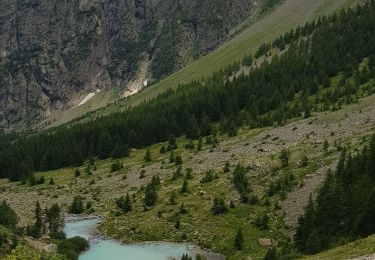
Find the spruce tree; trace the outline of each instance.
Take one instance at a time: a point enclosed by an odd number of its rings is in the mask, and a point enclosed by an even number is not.
[[[236,234],[234,241],[234,248],[239,251],[241,251],[243,248],[244,241],[244,237],[241,229],[239,228]]]
[[[144,159],[145,162],[150,162],[151,160],[151,153],[149,149],[148,149],[145,154]]]
[[[28,233],[35,238],[40,238],[42,234],[43,229],[43,225],[42,210],[38,200],[35,206],[34,215],[35,222],[33,226],[31,226]]]
[[[183,182],[183,184],[181,188],[180,193],[187,193],[188,191],[188,182],[186,178],[185,178]]]
[[[132,207],[132,202],[130,198],[129,193],[127,193],[126,198],[122,197],[116,201],[117,206],[125,213],[131,212],[133,208]]]

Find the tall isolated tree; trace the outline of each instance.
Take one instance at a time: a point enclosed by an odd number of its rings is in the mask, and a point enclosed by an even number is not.
[[[241,229],[239,228],[236,234],[234,241],[234,247],[236,250],[241,251],[243,249],[244,241],[244,237]]]

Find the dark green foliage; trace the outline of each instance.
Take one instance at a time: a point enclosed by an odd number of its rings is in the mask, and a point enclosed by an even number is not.
[[[49,180],[49,185],[55,185],[54,179],[51,177]]]
[[[111,169],[110,171],[111,173],[121,170],[123,167],[123,163],[119,162],[121,161],[115,161],[117,162],[113,162],[111,165]]]
[[[167,151],[171,151],[172,150],[177,149],[177,143],[176,139],[174,135],[170,135],[168,139],[168,142]]]
[[[58,204],[53,204],[51,207],[46,209],[45,217],[45,221],[48,227],[51,234],[55,234],[59,231],[60,223],[60,219],[61,209]]]
[[[144,205],[148,207],[154,206],[156,204],[157,198],[157,187],[154,183],[150,182],[146,187],[145,190]]]
[[[0,232],[0,247],[1,247],[8,242],[8,234],[4,232]]]
[[[175,205],[177,204],[176,201],[177,197],[175,192],[173,191],[170,193],[169,202],[171,205]]]
[[[197,151],[201,151],[202,147],[202,138],[199,138],[197,147]]]
[[[57,252],[61,254],[66,256],[69,260],[74,260],[78,259],[79,254],[89,248],[89,244],[87,240],[81,237],[74,237],[61,241],[57,248]]]
[[[185,179],[189,179],[187,180],[192,179],[193,179],[192,170],[191,168],[187,168],[186,171],[185,175]]]
[[[173,150],[170,155],[169,160],[170,163],[174,163],[175,161],[175,156]]]
[[[43,225],[43,221],[42,210],[38,201],[37,201],[34,212],[34,215],[35,223],[27,228],[27,234],[35,238],[40,238],[42,234],[43,230],[42,231]]]
[[[192,260],[192,256],[191,258],[186,252],[186,254],[182,254],[184,255],[181,257],[181,260]]]
[[[236,234],[234,241],[234,248],[237,250],[241,251],[243,249],[244,241],[244,237],[241,229],[239,228]]]
[[[308,157],[305,155],[302,159],[300,166],[302,167],[306,167],[308,165],[309,161]]]
[[[202,255],[197,254],[195,260],[205,260],[206,258]]]
[[[124,144],[116,144],[113,149],[112,153],[112,157],[113,159],[117,159],[129,156],[130,152],[128,145]]]
[[[18,219],[17,215],[13,209],[4,201],[0,204],[0,225],[11,228],[15,227],[18,221]]]
[[[98,140],[97,149],[97,154],[100,159],[104,159],[109,157],[110,156],[113,149],[112,148],[112,142],[110,133],[107,131],[105,131],[101,133]]]
[[[182,203],[180,207],[179,212],[181,214],[187,214],[188,212],[188,211],[184,203]]]
[[[261,14],[265,13],[271,10],[276,6],[282,3],[283,2],[285,1],[283,0],[264,0],[266,1],[262,1],[261,10]]]
[[[69,212],[75,214],[82,214],[84,211],[84,206],[83,202],[84,198],[83,197],[78,195],[79,196],[75,196],[71,205],[69,208]]]
[[[190,140],[188,144],[185,145],[185,148],[188,149],[192,150],[196,147],[195,146],[192,140]]]
[[[65,240],[66,238],[66,236],[64,232],[60,231],[52,233],[50,233],[50,237],[53,239],[61,240]]]
[[[264,258],[264,260],[278,260],[279,258],[277,252],[277,250],[273,247],[268,249],[266,254]]]
[[[253,63],[253,59],[252,55],[248,55],[246,54],[242,61],[242,65],[245,66],[251,66]]]
[[[76,176],[74,177],[79,177],[81,174],[79,169],[76,169],[74,175]]]
[[[230,161],[227,161],[223,169],[224,174],[225,173],[229,173],[230,171],[230,166],[231,166],[229,162]]]
[[[145,173],[147,172],[143,169],[142,169],[139,176],[139,179],[141,179],[145,178]]]
[[[156,187],[160,185],[161,183],[159,175],[154,175],[151,180],[151,184]]]
[[[27,179],[27,181],[30,186],[34,186],[43,184],[45,183],[45,179],[44,176],[39,177],[41,178],[36,178],[33,173],[29,173]]]
[[[7,177],[14,181],[20,180],[31,171],[51,170],[69,166],[82,165],[83,161],[93,156],[103,159],[111,157],[119,145],[126,145],[130,148],[140,148],[169,140],[167,150],[174,150],[177,145],[175,137],[186,135],[189,139],[199,138],[203,133],[207,136],[213,134],[213,130],[231,135],[235,135],[239,126],[246,125],[252,127],[270,126],[283,123],[289,118],[305,115],[320,109],[337,109],[342,102],[351,103],[357,99],[356,95],[361,83],[374,76],[375,34],[375,4],[371,1],[354,9],[346,10],[330,17],[321,18],[316,22],[310,22],[283,35],[271,44],[265,44],[260,47],[256,56],[267,54],[272,47],[283,49],[287,45],[291,46],[280,56],[276,56],[254,69],[247,75],[242,75],[230,81],[226,78],[238,69],[240,64],[236,63],[219,70],[203,81],[194,81],[174,89],[169,90],[152,99],[126,110],[76,124],[71,124],[47,130],[21,138],[17,136],[2,138],[0,148],[0,177]],[[337,75],[341,72],[347,78],[354,74],[354,83],[347,80],[341,85],[321,94],[317,90],[327,84],[327,79]],[[359,62],[370,56],[368,68],[358,70]],[[118,49],[131,48],[131,43],[119,44]],[[317,103],[309,101],[310,96],[316,94]],[[366,92],[374,93],[370,83]],[[203,148],[200,140],[196,150]]]
[[[257,217],[255,221],[255,225],[260,228],[260,229],[265,230],[269,229],[269,218],[267,214],[262,214],[262,215]]]
[[[284,168],[288,166],[289,166],[290,151],[284,148],[281,151],[279,159],[280,159],[281,167]]]
[[[328,173],[325,181],[319,192],[315,203],[310,199],[304,214],[299,220],[299,225],[295,237],[295,245],[301,252],[312,254],[324,250],[333,246],[343,240],[349,240],[368,236],[375,233],[375,144],[375,137],[373,137],[369,145],[355,155],[348,154],[344,148],[337,167],[336,174]]]
[[[239,164],[238,164],[235,169],[233,173],[233,183],[236,189],[239,193],[241,197],[241,202],[245,203],[249,203],[251,189],[248,178],[246,175],[247,171],[245,167]]]
[[[223,198],[221,198],[215,197],[213,200],[213,205],[211,209],[213,215],[225,214],[229,211],[227,206]]]
[[[116,201],[117,208],[118,206],[124,213],[128,213],[128,212],[132,211],[132,203],[129,194],[127,193],[126,197],[123,197],[123,196]]]
[[[177,165],[181,165],[183,163],[181,155],[176,155],[174,159],[175,164]]]
[[[187,193],[188,191],[188,183],[187,179],[184,179],[183,184],[181,188],[180,193]]]
[[[166,149],[164,145],[160,148],[160,153],[163,154],[167,153],[166,152]]]
[[[205,175],[201,180],[200,182],[202,183],[211,182],[215,179],[217,178],[217,177],[214,171],[212,170],[208,170],[210,171],[206,171]]]
[[[280,177],[274,181],[272,181],[268,190],[268,195],[271,196],[276,195],[274,194],[279,194],[283,196],[286,193],[290,191],[294,187],[295,183],[295,176],[290,172],[285,172],[287,173],[283,173],[281,177]]]
[[[149,149],[147,149],[147,150],[144,157],[144,161],[146,162],[150,162],[151,160],[151,153]]]
[[[181,226],[180,220],[178,217],[177,220],[175,224],[175,228],[178,229],[180,229],[180,224]]]
[[[183,168],[179,165],[176,170],[176,171],[173,172],[172,180],[175,180],[183,176],[182,169]]]

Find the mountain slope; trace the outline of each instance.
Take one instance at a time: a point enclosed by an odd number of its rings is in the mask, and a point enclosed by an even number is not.
[[[210,76],[214,70],[219,70],[225,66],[234,62],[242,60],[246,53],[254,53],[262,43],[268,42],[275,39],[285,32],[321,15],[332,13],[340,7],[347,7],[363,1],[361,0],[320,0],[316,1],[302,0],[287,0],[280,7],[276,9],[270,14],[259,20],[254,22],[248,21],[248,28],[233,39],[219,47],[219,48],[206,56],[196,61],[189,64],[185,67],[167,78],[135,95],[120,101],[96,112],[99,115],[120,110],[128,106],[133,106],[158,95],[171,87],[175,87],[179,84],[187,83],[193,80],[198,80]],[[44,122],[42,126],[56,126],[81,116],[90,111],[89,105],[72,109],[63,114],[59,113],[55,113]],[[95,107],[95,103],[101,99],[96,99],[90,104]]]
[[[3,0],[0,9],[0,106],[5,109],[0,110],[0,129],[14,129],[30,126],[49,115],[55,110],[61,111],[75,106],[88,94],[99,90],[109,90],[115,85],[123,92],[135,80],[142,82],[162,78],[193,60],[213,50],[225,39],[231,37],[231,29],[253,14],[254,0],[237,0],[228,2],[223,0],[207,1],[167,1],[147,0],[125,1],[93,1],[81,0],[52,2],[44,0],[28,1]]]
[[[263,259],[265,255],[278,254],[287,259],[301,257],[301,252],[310,253],[320,250],[301,250],[290,242],[289,234],[293,232],[296,221],[307,201],[306,196],[287,196],[295,191],[307,193],[314,192],[326,175],[325,169],[337,161],[342,150],[355,154],[368,145],[375,128],[375,21],[375,0],[366,5],[306,24],[278,39],[270,50],[262,51],[261,58],[283,51],[283,55],[272,55],[269,63],[265,62],[245,75],[229,80],[242,66],[236,64],[214,74],[206,80],[187,84],[122,113],[118,113],[90,122],[60,127],[24,136],[12,142],[12,136],[0,136],[0,175],[14,181],[1,180],[0,199],[6,199],[22,219],[21,223],[30,223],[34,215],[30,206],[37,199],[44,209],[54,202],[67,211],[75,195],[82,202],[79,212],[91,213],[96,212],[104,217],[100,229],[106,234],[125,242],[154,240],[187,241],[226,255],[230,259]],[[323,211],[335,214],[339,210],[332,210],[331,200],[324,200]],[[366,160],[372,164],[367,172],[374,172],[374,147]],[[331,215],[328,224],[349,226]],[[366,171],[352,163],[354,173],[362,174]],[[363,247],[359,254],[371,253],[372,248]],[[246,61],[247,67],[253,66],[258,60]],[[352,178],[344,178],[347,185],[354,183]],[[323,225],[318,235],[328,233]],[[374,218],[368,218],[372,228]],[[341,239],[333,243],[344,243]],[[371,184],[364,179],[361,183]],[[373,211],[373,207],[363,207]]]

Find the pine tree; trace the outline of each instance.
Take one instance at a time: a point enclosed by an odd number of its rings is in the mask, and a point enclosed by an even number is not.
[[[225,214],[229,211],[226,204],[225,203],[224,199],[222,198],[215,197],[213,200],[213,205],[211,210],[213,215]]]
[[[280,158],[281,166],[284,168],[289,166],[290,151],[284,148],[281,151],[280,157],[278,158]]]
[[[69,208],[69,212],[75,214],[79,214],[83,213],[84,209],[84,207],[83,202],[84,198],[80,196],[75,196],[71,205]]]
[[[178,229],[180,229],[180,224],[181,226],[180,220],[178,217],[177,220],[175,224],[175,228]]]
[[[280,258],[278,257],[276,249],[273,247],[268,249],[265,258],[264,256],[264,260],[276,260]]]
[[[58,204],[53,204],[51,207],[46,209],[46,218],[45,220],[48,225],[50,232],[50,233],[54,233],[58,232],[60,225],[60,217],[61,209]]]
[[[150,207],[155,205],[157,200],[157,196],[156,187],[151,183],[150,183],[146,186],[145,193],[144,202],[145,206]]]
[[[125,213],[131,212],[133,208],[132,207],[132,202],[130,198],[129,193],[127,193],[126,198],[122,197],[116,201],[117,206]]]
[[[81,174],[79,170],[80,169],[76,169],[74,174],[76,178],[77,177],[78,178]]]
[[[42,234],[43,227],[42,210],[40,206],[39,201],[37,201],[34,212],[34,217],[35,221],[34,225],[30,228],[29,234],[35,238],[40,238]]]
[[[184,255],[181,257],[181,260],[192,260],[192,256],[191,258],[186,252],[186,254],[182,254]]]
[[[144,161],[146,162],[150,162],[151,160],[151,153],[149,149],[146,151],[146,153],[144,157]]]
[[[228,160],[225,164],[224,168],[223,169],[224,173],[229,173],[230,171],[230,164]]]
[[[244,241],[244,237],[241,229],[239,228],[236,234],[234,241],[234,248],[239,251],[241,251],[243,248]]]
[[[180,193],[187,193],[188,191],[188,182],[186,178],[185,177],[183,184],[181,188]]]
[[[170,193],[169,202],[171,205],[175,205],[177,204],[176,201],[177,197],[175,192],[173,191]]]

